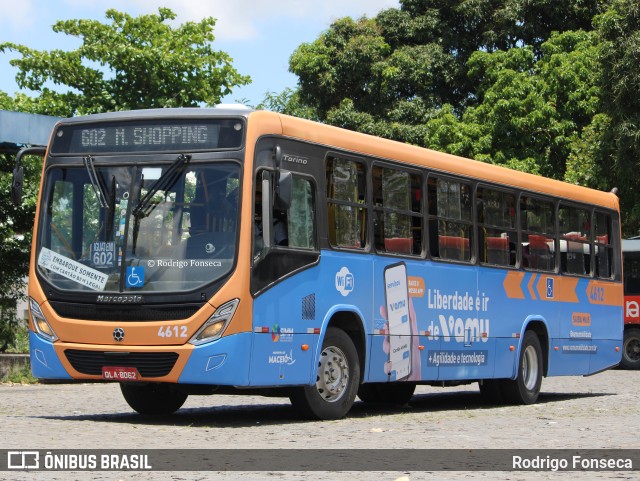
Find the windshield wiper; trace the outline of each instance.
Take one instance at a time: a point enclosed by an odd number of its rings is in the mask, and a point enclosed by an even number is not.
[[[114,216],[110,214],[115,211],[116,181],[115,174],[111,181],[111,193],[109,199],[107,220],[106,233],[106,238],[111,239],[113,234]]]
[[[180,154],[177,158],[157,180],[152,185],[144,196],[140,200],[132,213],[135,218],[146,217],[149,213],[151,209],[150,202],[153,197],[158,191],[170,189],[182,174],[191,159],[191,155],[187,154]]]
[[[109,208],[109,204],[108,204],[105,191],[105,187],[101,181],[101,178],[97,174],[94,164],[95,159],[91,156],[87,156],[82,158],[95,194],[99,201],[102,208]]]

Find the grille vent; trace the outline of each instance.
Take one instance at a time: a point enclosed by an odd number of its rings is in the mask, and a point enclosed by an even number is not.
[[[78,372],[89,375],[102,375],[102,366],[135,367],[142,377],[159,377],[167,375],[171,370],[179,357],[178,353],[172,352],[150,352],[132,353],[92,351],[68,349],[64,351],[67,358],[70,363]]]
[[[122,322],[145,321],[182,320],[191,317],[203,304],[157,305],[150,304],[138,305],[121,305],[85,304],[54,301],[50,303],[55,313],[62,317],[72,319],[98,321],[115,321]]]
[[[316,310],[315,306],[316,302],[316,298],[315,293],[305,296],[302,300],[302,320],[315,320],[316,314]]]

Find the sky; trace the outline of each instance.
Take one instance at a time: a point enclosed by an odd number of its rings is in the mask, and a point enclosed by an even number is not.
[[[338,18],[349,16],[353,18],[373,17],[381,10],[388,8],[399,8],[399,0],[113,0],[105,1],[83,0],[0,0],[0,42],[12,42],[38,50],[72,50],[80,46],[80,40],[62,33],[53,33],[52,26],[57,20],[72,19],[94,19],[106,23],[105,11],[111,7],[134,16],[158,12],[158,7],[167,7],[177,14],[176,24],[212,17],[217,19],[214,35],[213,49],[227,52],[233,59],[233,66],[241,74],[251,76],[251,85],[235,88],[233,93],[222,99],[223,103],[244,102],[255,106],[263,100],[267,92],[280,93],[287,87],[295,88],[298,77],[288,72],[289,57],[300,44],[312,42]],[[16,70],[9,63],[16,53],[0,53],[0,89],[12,96],[19,90],[15,80]]]

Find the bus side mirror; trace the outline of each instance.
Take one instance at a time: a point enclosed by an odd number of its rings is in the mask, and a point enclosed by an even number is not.
[[[22,202],[22,198],[24,175],[24,169],[22,165],[16,166],[13,170],[13,178],[11,188],[11,198],[15,206],[19,206]]]
[[[292,197],[292,183],[293,177],[290,171],[283,170],[279,172],[275,198],[274,207],[282,211],[287,211],[291,205]]]
[[[35,146],[33,147],[27,147],[20,150],[16,156],[15,166],[13,170],[13,177],[11,189],[11,196],[13,203],[18,207],[21,203],[22,199],[24,176],[24,170],[21,164],[22,157],[25,155],[38,155],[44,157],[47,148],[40,146]]]

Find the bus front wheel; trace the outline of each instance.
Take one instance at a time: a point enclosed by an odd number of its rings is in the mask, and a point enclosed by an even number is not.
[[[519,360],[518,375],[515,380],[503,380],[501,386],[501,391],[505,401],[515,404],[532,404],[536,402],[539,395],[542,381],[543,369],[543,362],[541,345],[537,335],[530,330],[525,332],[522,342]]]
[[[295,388],[290,397],[292,405],[304,415],[308,417],[325,420],[339,419],[345,416],[352,406],[357,392],[360,378],[360,370],[357,352],[352,340],[343,330],[335,328],[328,328],[318,362],[316,381],[315,385]]]
[[[640,328],[627,328],[624,332],[623,350],[621,364],[624,369],[633,369],[635,370],[640,369]]]
[[[178,410],[185,402],[188,395],[177,389],[173,385],[164,383],[121,383],[120,386],[123,396],[128,405],[137,412],[144,415],[166,415],[171,414]]]

